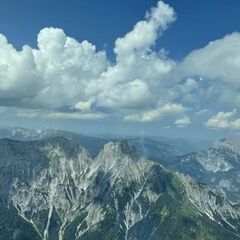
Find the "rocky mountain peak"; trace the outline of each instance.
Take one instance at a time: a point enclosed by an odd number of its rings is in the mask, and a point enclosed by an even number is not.
[[[225,138],[220,140],[216,142],[215,141],[214,148],[219,149],[225,150],[229,150],[237,154],[240,154],[240,138],[231,138],[227,139]]]
[[[57,136],[46,140],[38,141],[43,143],[44,147],[52,149],[57,149],[63,153],[66,157],[68,159],[77,159],[79,154],[84,154],[86,157],[91,158],[91,157],[88,151],[77,143],[68,137]]]
[[[127,157],[133,160],[138,160],[141,155],[140,153],[135,146],[130,146],[128,142],[129,141],[124,140],[122,141],[114,142],[110,142],[104,145],[103,149],[102,150],[99,155],[99,156],[103,156],[113,159],[111,158],[116,158]]]

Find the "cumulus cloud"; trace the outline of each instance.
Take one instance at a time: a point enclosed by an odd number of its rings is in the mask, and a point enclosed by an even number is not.
[[[240,55],[240,33],[236,32],[215,41],[210,42],[207,46],[201,49],[195,50],[189,54],[179,66],[179,73],[183,74],[188,76],[193,75],[203,76],[209,79],[217,80],[221,79],[228,83],[235,85],[239,85],[239,77]]]
[[[114,51],[116,55],[116,64],[105,71],[101,78],[103,87],[101,92],[98,97],[98,103],[100,107],[119,109],[119,108],[132,109],[152,108],[157,105],[159,98],[163,99],[165,101],[169,101],[169,95],[166,91],[167,82],[164,78],[172,69],[175,64],[173,60],[167,58],[166,52],[162,49],[159,53],[154,51],[150,48],[155,44],[157,39],[168,26],[176,19],[174,10],[168,5],[159,0],[157,7],[156,7],[147,12],[144,20],[137,23],[132,30],[123,37],[116,39]]]
[[[237,112],[235,108],[232,112],[220,112],[213,116],[207,121],[206,125],[208,128],[219,129],[227,129],[240,130],[240,118],[237,118],[233,119]]]
[[[151,11],[146,13],[145,20],[139,22],[135,25],[133,30],[125,35],[123,38],[118,38],[116,41],[114,51],[116,53],[118,61],[126,60],[129,56],[135,52],[140,51],[148,51],[150,47],[154,44],[158,37],[163,31],[167,29],[168,25],[172,22],[175,21],[176,17],[174,10],[162,1],[158,1],[157,7],[151,9]]]
[[[191,124],[191,121],[189,117],[187,116],[183,116],[183,117],[178,119],[175,121],[175,125],[180,128],[184,128]]]
[[[237,108],[240,101],[239,87],[240,71],[239,73],[240,63],[240,33],[236,32],[231,34],[227,35],[220,39],[211,42],[206,46],[200,49],[195,50],[185,57],[185,59],[178,64],[174,72],[176,78],[185,78],[190,76],[197,77],[198,81],[196,90],[192,96],[192,101],[203,102],[209,103],[209,101],[217,102],[228,107]]]
[[[106,70],[109,65],[105,52],[97,52],[95,46],[86,41],[79,43],[74,39],[66,36],[62,29],[47,28],[42,30],[41,30],[38,36],[38,45],[39,49],[34,49],[33,51],[37,68],[37,72],[39,72],[44,83],[44,88],[41,89],[35,97],[34,101],[40,105],[45,105],[54,108],[71,108],[82,101],[88,101],[97,91],[96,87],[93,83],[101,76],[102,72]]]
[[[24,46],[22,50],[18,52],[12,45],[8,43],[6,37],[0,34],[0,101],[4,103],[13,102],[14,105],[20,100],[34,97],[42,85],[39,74],[35,71],[36,67],[32,50],[29,46]]]
[[[24,46],[21,51],[17,51],[12,45],[8,43],[5,37],[0,36],[0,100],[6,105],[15,106],[51,108],[55,109],[58,108],[71,107],[75,105],[80,101],[88,97],[88,92],[94,93],[95,89],[89,86],[89,82],[95,81],[107,67],[108,63],[105,52],[96,52],[96,47],[86,41],[80,43],[72,38],[66,36],[62,29],[46,28],[41,30],[38,36],[38,49],[32,49],[28,46]]]
[[[114,48],[115,58],[114,63],[109,60],[105,51],[98,51],[94,45],[86,40],[81,42],[66,35],[62,29],[52,28],[45,28],[40,31],[37,37],[37,48],[34,49],[26,45],[19,51],[0,33],[0,103],[1,115],[7,111],[21,117],[35,117],[73,119],[100,119],[112,116],[119,117],[125,121],[138,122],[147,122],[158,121],[170,116],[176,127],[185,127],[191,124],[191,119],[202,118],[221,106],[223,110],[235,108],[239,110],[240,95],[239,74],[240,64],[240,33],[234,33],[212,42],[201,49],[194,50],[181,61],[177,62],[169,58],[166,50],[155,51],[154,46],[157,40],[177,17],[172,7],[160,0],[156,6],[147,12],[143,20],[136,23],[132,30],[125,35],[116,39]],[[227,112],[221,112],[213,116],[206,124],[208,128],[229,129],[238,129],[239,119],[232,119],[236,113],[235,109],[231,114]]]
[[[183,106],[179,104],[176,104],[168,103],[155,109],[140,113],[129,115],[125,116],[124,119],[125,121],[138,122],[150,122],[160,120],[164,117],[168,116],[169,115],[176,115],[183,114],[186,110],[187,109]]]
[[[97,51],[95,46],[87,41],[80,42],[66,35],[62,29],[52,28],[45,28],[40,31],[37,38],[38,47],[34,49],[25,45],[21,51],[17,51],[7,40],[4,36],[0,34],[0,95],[1,105],[21,109],[17,113],[23,116],[25,111],[30,116],[40,115],[55,118],[71,118],[80,119],[89,117],[89,119],[104,117],[119,111],[123,118],[125,113],[135,114],[139,111],[149,111],[157,107],[158,101],[167,102],[172,100],[170,94],[166,93],[167,83],[164,78],[176,63],[167,57],[165,51],[156,52],[151,49],[158,38],[176,18],[174,10],[168,5],[159,0],[156,7],[147,12],[144,20],[137,23],[131,31],[121,38],[116,39],[114,51],[116,55],[116,64],[111,63],[107,58],[105,51]]]

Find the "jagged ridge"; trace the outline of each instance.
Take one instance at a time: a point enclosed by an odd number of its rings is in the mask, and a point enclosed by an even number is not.
[[[27,142],[20,142],[1,139],[0,150],[1,181],[7,188],[1,188],[0,197],[3,203],[11,209],[16,209],[19,216],[32,226],[38,234],[39,239],[60,239],[82,239],[140,239],[194,239],[199,236],[222,237],[217,239],[238,239],[237,235],[239,230],[239,209],[225,203],[219,206],[216,212],[216,204],[207,208],[199,203],[199,196],[191,199],[189,193],[190,186],[194,186],[197,192],[203,192],[196,184],[189,184],[188,178],[182,178],[165,170],[159,165],[148,160],[126,142],[107,143],[96,158],[92,159],[86,150],[73,141],[62,137],[57,137],[48,140]],[[200,199],[204,196],[206,201],[209,194],[204,193]],[[221,231],[221,220],[226,227]],[[167,231],[170,225],[173,231]]]
[[[213,189],[224,195],[226,197],[233,202],[239,202],[240,196],[240,190],[239,186],[240,182],[240,139],[223,139],[216,142],[214,146],[204,151],[192,153],[187,155],[178,157],[174,159],[168,163],[168,167],[185,173],[197,179],[197,181],[204,183],[208,185]]]

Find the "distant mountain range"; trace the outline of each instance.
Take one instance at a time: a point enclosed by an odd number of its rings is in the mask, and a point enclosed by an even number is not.
[[[72,132],[60,130],[52,129],[37,130],[18,127],[14,127],[12,128],[0,128],[0,138],[8,138],[8,139],[25,141],[30,140],[37,140],[46,139],[50,137],[61,136],[72,139],[77,142],[88,150],[93,157],[97,156],[101,149],[107,142],[112,141],[116,141],[127,140],[130,145],[134,145],[150,159],[158,159],[162,157],[177,156],[183,155],[189,153],[202,150],[212,146],[213,142],[212,140],[171,138],[151,136],[129,136],[121,137],[113,135],[109,135],[103,134],[99,136],[89,136]]]
[[[174,158],[170,158],[162,163],[168,168],[183,172],[193,177],[198,181],[206,184],[216,190],[220,192],[234,202],[240,202],[240,139],[223,139],[216,142],[213,147],[203,151],[191,153],[183,156],[179,156]]]
[[[45,240],[88,240],[118,240],[135,239],[139,240],[178,239],[210,239],[229,240],[240,239],[240,206],[232,204],[222,197],[214,193],[205,186],[197,184],[193,179],[187,176],[166,170],[157,163],[146,159],[136,148],[129,145],[127,141],[107,143],[95,159],[91,158],[90,154],[75,141],[64,137],[54,137],[45,140],[25,141],[20,141],[5,139],[0,140],[0,239]]]

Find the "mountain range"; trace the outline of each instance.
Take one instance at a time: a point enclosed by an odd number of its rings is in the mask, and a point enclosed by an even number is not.
[[[240,205],[232,203],[222,196],[217,194],[204,185],[198,183],[187,175],[167,170],[156,162],[148,160],[136,147],[130,145],[128,141],[110,142],[104,145],[100,152],[95,158],[91,157],[90,153],[77,142],[65,137],[58,136],[40,140],[24,141],[0,139],[0,179],[1,183],[0,192],[0,239],[36,240],[91,239],[105,240],[124,239],[135,240],[176,239],[240,239]]]
[[[191,153],[186,155],[169,158],[161,163],[165,166],[165,167],[179,171],[189,175],[195,178],[199,182],[206,184],[213,189],[224,195],[226,197],[233,202],[240,202],[240,139],[223,139],[216,142],[213,146],[208,149],[202,151],[196,152]]]
[[[116,142],[117,141],[127,140],[129,144],[135,146],[144,154],[149,158],[156,160],[160,158],[178,156],[205,149],[213,145],[213,140],[203,139],[191,139],[171,138],[155,136],[120,136],[116,135],[102,134],[94,136],[85,135],[73,132],[66,131],[54,129],[44,129],[38,130],[19,127],[2,127],[0,130],[0,138],[6,138],[14,140],[26,141],[31,140],[37,140],[46,139],[51,137],[62,136],[73,140],[77,142],[88,150],[92,157],[96,157],[104,145],[110,141]]]

